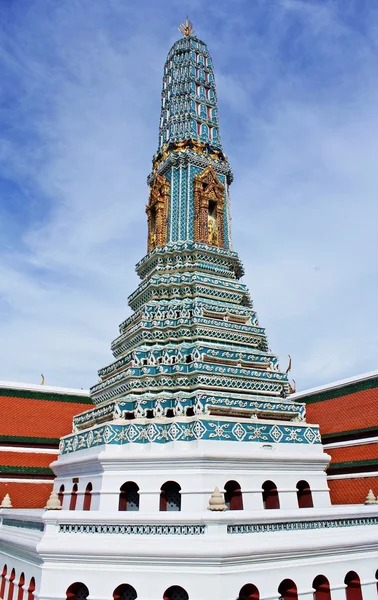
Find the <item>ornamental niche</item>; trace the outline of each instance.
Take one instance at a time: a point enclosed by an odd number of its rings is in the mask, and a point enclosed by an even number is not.
[[[146,207],[146,211],[148,219],[148,252],[150,252],[156,247],[166,245],[167,241],[168,219],[168,205],[170,189],[170,184],[166,177],[156,173],[155,178],[150,190],[150,195],[148,204]]]
[[[219,247],[225,248],[224,233],[224,186],[219,180],[212,166],[209,166],[199,175],[194,178],[194,241]]]

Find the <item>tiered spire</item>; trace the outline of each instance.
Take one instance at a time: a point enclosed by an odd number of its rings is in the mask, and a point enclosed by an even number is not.
[[[188,20],[182,27],[186,36],[176,42],[170,50],[164,68],[158,150],[153,159],[153,171],[148,179],[151,190],[147,211],[149,228],[148,241],[148,251],[171,242],[182,241],[196,241],[224,248],[231,248],[231,241],[228,206],[228,186],[232,181],[232,172],[222,148],[220,140],[216,92],[212,61],[206,45],[192,34],[191,24]],[[203,194],[204,187],[208,192]],[[209,205],[211,197],[214,201]]]
[[[212,61],[206,45],[191,33],[174,44],[169,53],[164,67],[161,114],[159,136],[159,151],[167,144],[193,139],[206,143],[215,148],[221,148],[216,100],[215,80],[213,70]]]
[[[304,419],[304,407],[287,400],[290,390],[287,374],[280,371],[277,359],[269,350],[265,331],[259,324],[246,286],[239,281],[244,272],[239,257],[231,248],[229,205],[229,186],[232,181],[231,169],[221,147],[212,61],[206,45],[194,35],[190,23],[183,24],[184,37],[176,42],[170,51],[164,68],[159,146],[148,181],[150,193],[146,209],[148,221],[148,253],[135,267],[142,281],[128,300],[134,313],[120,325],[119,335],[111,346],[116,361],[99,371],[100,382],[91,389],[91,397],[100,408],[75,418],[75,427],[79,429],[114,416],[133,420],[124,435],[136,442],[146,438],[144,419],[160,419],[151,440],[170,441],[170,435],[161,431],[161,417],[180,419],[192,427],[175,429],[190,440],[204,434],[213,439],[212,431],[232,431],[223,438],[243,440],[247,430],[237,426],[237,418],[300,420]],[[263,440],[278,441],[291,435],[291,429],[264,425]],[[259,439],[259,427],[256,423],[247,439]],[[214,416],[232,420],[218,428]],[[299,428],[297,435],[304,436],[307,430]],[[317,432],[310,435],[312,441],[318,436]]]

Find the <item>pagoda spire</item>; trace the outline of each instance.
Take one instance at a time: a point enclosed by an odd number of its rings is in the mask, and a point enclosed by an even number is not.
[[[198,242],[231,250],[231,239],[228,194],[228,187],[232,181],[231,168],[223,151],[220,138],[215,80],[212,60],[206,44],[195,36],[190,21],[188,20],[179,27],[184,37],[176,41],[169,52],[164,66],[162,92],[158,150],[153,159],[153,169],[148,179],[150,198],[146,209],[148,220],[148,252],[174,242]]]
[[[192,140],[204,144],[208,144],[216,154],[221,150],[215,82],[212,60],[206,44],[195,36],[189,19],[179,27],[184,37],[176,41],[169,52],[164,67],[158,151],[167,151],[170,144]]]
[[[111,345],[114,361],[99,371],[99,382],[91,388],[91,399],[99,407],[75,418],[74,427],[78,432],[90,423],[102,423],[106,417],[130,421],[127,425],[118,423],[128,441],[168,441],[175,435],[190,440],[199,438],[218,439],[222,430],[225,440],[263,439],[272,442],[291,438],[292,428],[277,425],[276,418],[294,422],[296,436],[305,444],[318,439],[318,433],[297,423],[304,420],[305,409],[288,398],[291,391],[287,373],[280,371],[277,358],[269,349],[265,330],[259,324],[247,287],[239,280],[244,272],[238,254],[232,250],[229,208],[229,189],[233,175],[220,141],[213,63],[206,44],[195,36],[190,21],[182,25],[183,36],[173,44],[164,66],[161,115],[158,151],[153,158],[153,168],[147,180],[150,190],[146,208],[148,224],[148,246],[146,255],[135,267],[142,281],[129,298],[129,305],[134,313],[119,326],[119,334]],[[64,452],[71,452],[69,440],[63,442]],[[179,424],[171,430],[171,419]],[[269,420],[259,425],[259,418]]]

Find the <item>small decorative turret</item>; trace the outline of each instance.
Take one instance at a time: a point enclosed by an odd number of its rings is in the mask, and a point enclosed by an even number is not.
[[[210,498],[209,503],[208,510],[217,511],[223,511],[227,509],[227,507],[224,501],[224,495],[220,492],[218,487],[216,487]]]
[[[13,508],[12,504],[11,499],[8,493],[4,496],[4,497],[0,505],[0,508],[4,508],[8,509]]]
[[[372,505],[377,503],[377,501],[374,494],[372,490],[370,489],[366,497],[364,504],[367,505]]]
[[[46,510],[61,510],[62,508],[58,495],[55,491],[54,489],[53,489],[45,507]]]

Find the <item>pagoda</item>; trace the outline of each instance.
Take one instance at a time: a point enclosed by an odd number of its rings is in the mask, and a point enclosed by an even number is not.
[[[73,418],[73,432],[61,439],[59,458],[51,465],[56,475],[54,490],[45,511],[14,510],[5,503],[0,512],[0,553],[4,564],[0,596],[12,600],[18,575],[29,600],[108,600],[207,600],[210,596],[226,600],[238,598],[253,600],[332,600],[363,600],[376,598],[378,555],[378,507],[372,498],[367,506],[331,506],[325,471],[330,458],[323,450],[317,425],[306,423],[305,405],[292,401],[288,373],[280,370],[277,358],[269,349],[265,329],[260,326],[248,290],[241,280],[244,271],[238,255],[232,248],[229,191],[233,175],[221,142],[213,64],[206,44],[197,38],[188,19],[181,27],[182,37],[171,46],[164,68],[158,146],[148,178],[147,227],[147,255],[135,266],[141,282],[128,299],[133,314],[122,323],[112,346],[114,361],[99,370],[99,380],[89,392],[95,406]]]
[[[182,26],[183,36],[170,50],[164,68],[158,148],[153,158],[152,171],[148,177],[149,199],[146,208],[148,227],[147,255],[135,266],[141,282],[128,299],[133,314],[119,325],[119,334],[111,345],[115,361],[99,370],[99,382],[91,388],[91,398],[97,407],[74,418],[75,435],[64,438],[61,444],[62,455],[102,444],[164,444],[180,441],[217,441],[319,444],[318,428],[305,424],[303,406],[290,400],[291,387],[286,373],[280,371],[277,358],[269,349],[265,330],[260,326],[247,287],[240,281],[244,271],[238,254],[232,250],[229,191],[233,176],[221,143],[213,65],[207,46],[194,35],[190,23]]]

